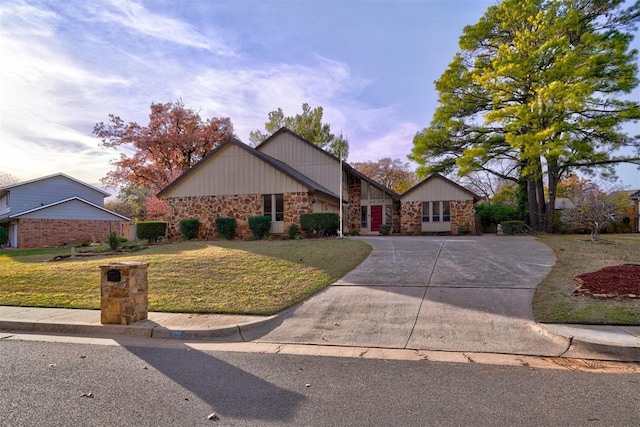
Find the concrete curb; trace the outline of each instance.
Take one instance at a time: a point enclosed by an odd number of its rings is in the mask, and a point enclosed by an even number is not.
[[[243,333],[265,326],[277,319],[280,315],[275,315],[257,321],[211,328],[191,329],[169,329],[148,321],[143,321],[138,324],[125,325],[79,324],[44,322],[0,320],[0,331],[7,331],[54,334],[99,335],[124,335],[133,337],[171,339],[194,339],[229,338],[236,335],[244,341]]]
[[[572,334],[571,328],[571,324],[562,325],[561,327],[566,329],[565,331],[556,329],[556,324],[547,325],[542,323],[537,323],[545,335],[552,337],[559,337],[568,341],[568,345],[567,350],[559,357],[576,358],[583,358],[587,359],[594,358],[631,362],[640,362],[640,346],[632,345],[627,345],[620,343],[608,343],[596,338],[590,339],[576,335],[576,333],[585,335],[584,331],[575,330]]]
[[[158,338],[197,339],[220,338],[228,338],[236,335],[245,341],[243,333],[265,326],[277,319],[280,314],[276,314],[267,318],[256,321],[214,328],[200,329],[170,329],[159,326],[153,327],[151,334],[151,338]]]
[[[574,337],[571,341],[571,346],[569,351],[564,355],[569,358],[573,355],[579,356],[585,352],[594,353],[605,356],[613,360],[629,362],[640,362],[640,347],[628,347],[588,341]]]

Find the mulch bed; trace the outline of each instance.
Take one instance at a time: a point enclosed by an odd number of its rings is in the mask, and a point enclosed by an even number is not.
[[[579,275],[575,278],[578,282],[576,293],[582,295],[588,295],[597,298],[611,298],[620,296],[632,298],[640,298],[640,265],[630,264],[622,265],[607,267],[597,271]]]

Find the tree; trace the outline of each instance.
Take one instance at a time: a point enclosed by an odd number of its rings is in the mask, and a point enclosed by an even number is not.
[[[330,125],[322,122],[323,110],[321,106],[312,109],[306,102],[302,106],[302,114],[298,114],[294,116],[285,116],[281,108],[268,113],[268,120],[265,124],[265,133],[258,129],[250,133],[249,139],[256,146],[261,143],[282,127],[285,127],[334,155],[343,159],[347,159],[349,148],[348,142],[341,134],[337,136],[331,132]]]
[[[399,194],[404,192],[413,186],[418,181],[414,171],[410,167],[409,163],[402,163],[400,159],[392,159],[387,157],[377,161],[357,162],[351,164],[357,170],[370,178],[382,184],[388,188]]]
[[[573,207],[563,210],[561,220],[573,229],[587,229],[591,230],[591,240],[595,242],[598,238],[600,230],[615,219],[623,210],[627,201],[622,194],[625,192],[605,192],[595,183],[578,177],[574,175],[558,186],[562,188],[561,194],[572,202]]]
[[[640,153],[631,155],[613,155],[619,148],[630,147],[640,150],[640,136],[628,136],[621,129],[621,124],[640,119],[640,103],[622,99],[637,86],[637,50],[629,50],[635,24],[640,16],[640,1],[625,9],[623,0],[506,0],[489,8],[477,24],[465,28],[460,40],[460,50],[448,68],[436,83],[440,103],[429,127],[415,135],[411,158],[420,164],[418,174],[457,170],[462,176],[473,171],[483,170],[518,183],[527,199],[530,226],[534,229],[552,230],[557,185],[562,177],[575,170],[611,173],[613,164],[623,162],[640,163]],[[505,174],[495,168],[496,164],[506,165],[516,173]],[[545,202],[545,179],[548,198]]]
[[[107,185],[116,186],[128,183],[155,193],[167,185],[201,159],[223,141],[233,136],[233,126],[229,118],[214,118],[203,120],[197,112],[187,108],[180,100],[164,104],[152,103],[148,126],[141,126],[134,122],[125,123],[120,117],[110,114],[108,123],[100,122],[95,125],[93,133],[98,136],[106,147],[124,147],[135,152],[130,156],[121,152],[119,160],[111,162],[116,167],[102,181]]]
[[[0,187],[2,187],[10,185],[19,182],[19,179],[9,173],[2,171],[0,171]]]

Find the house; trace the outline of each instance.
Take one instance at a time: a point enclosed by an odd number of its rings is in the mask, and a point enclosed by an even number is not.
[[[344,232],[357,232],[361,234],[377,234],[382,224],[388,224],[394,232],[401,232],[401,196],[359,172],[348,164],[286,128],[282,128],[254,149],[233,138],[219,146],[159,193],[158,197],[166,199],[169,208],[168,223],[168,234],[170,238],[180,238],[179,223],[182,219],[196,218],[200,221],[199,238],[215,237],[215,219],[221,217],[235,217],[237,221],[237,233],[242,239],[250,235],[248,220],[250,216],[265,215],[272,217],[271,234],[285,234],[291,224],[300,225],[300,214],[316,212],[342,212]],[[473,226],[473,202],[470,222]],[[458,225],[453,229],[449,231],[458,231]],[[459,186],[453,186],[457,192]]]
[[[284,234],[292,224],[300,225],[300,214],[316,212],[340,212],[340,201],[342,195],[343,230],[367,233],[377,233],[382,222],[393,226],[394,217],[399,231],[399,195],[360,173],[336,157],[287,129],[283,127],[255,149],[233,138],[226,141],[159,193],[158,197],[165,198],[169,207],[168,224],[168,234],[170,238],[180,237],[179,224],[181,219],[196,218],[200,221],[199,235],[204,238],[215,236],[215,220],[219,217],[236,217],[238,226],[237,230],[239,237],[249,237],[248,217],[266,214],[272,218],[271,233]]]
[[[474,203],[481,199],[478,195],[450,180],[438,174],[433,174],[402,194],[400,198],[401,204],[401,233],[415,235],[426,233],[450,233],[455,235],[463,233],[470,233],[475,234],[475,218]]]
[[[0,225],[6,228],[8,235],[8,246],[16,248],[30,248],[56,246],[74,241],[106,241],[109,233],[114,230],[121,236],[124,224],[129,222],[128,218],[103,208],[104,198],[110,194],[62,173],[58,173],[28,181],[13,184],[0,188]]]

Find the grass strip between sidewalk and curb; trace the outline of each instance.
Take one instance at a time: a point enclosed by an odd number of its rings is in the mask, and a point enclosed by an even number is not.
[[[68,254],[69,249],[34,251],[0,251],[0,305],[94,309],[100,309],[100,265],[116,262],[136,261],[149,263],[149,311],[268,315],[274,314],[307,298],[341,277],[361,263],[371,253],[371,247],[362,241],[346,239],[306,239],[301,240],[243,241],[208,241],[184,242],[154,246],[143,251],[132,253],[69,258],[54,262],[50,261],[54,256]]]
[[[549,274],[536,289],[533,306],[536,321],[544,323],[564,323],[640,325],[640,298],[630,298],[622,297],[599,299],[588,296],[575,294],[577,283],[574,278],[577,275],[598,270],[605,267],[629,263],[640,263],[640,234],[619,234],[617,235],[601,235],[599,242],[591,242],[588,235],[538,235],[539,240],[554,250],[557,260],[555,265]]]

